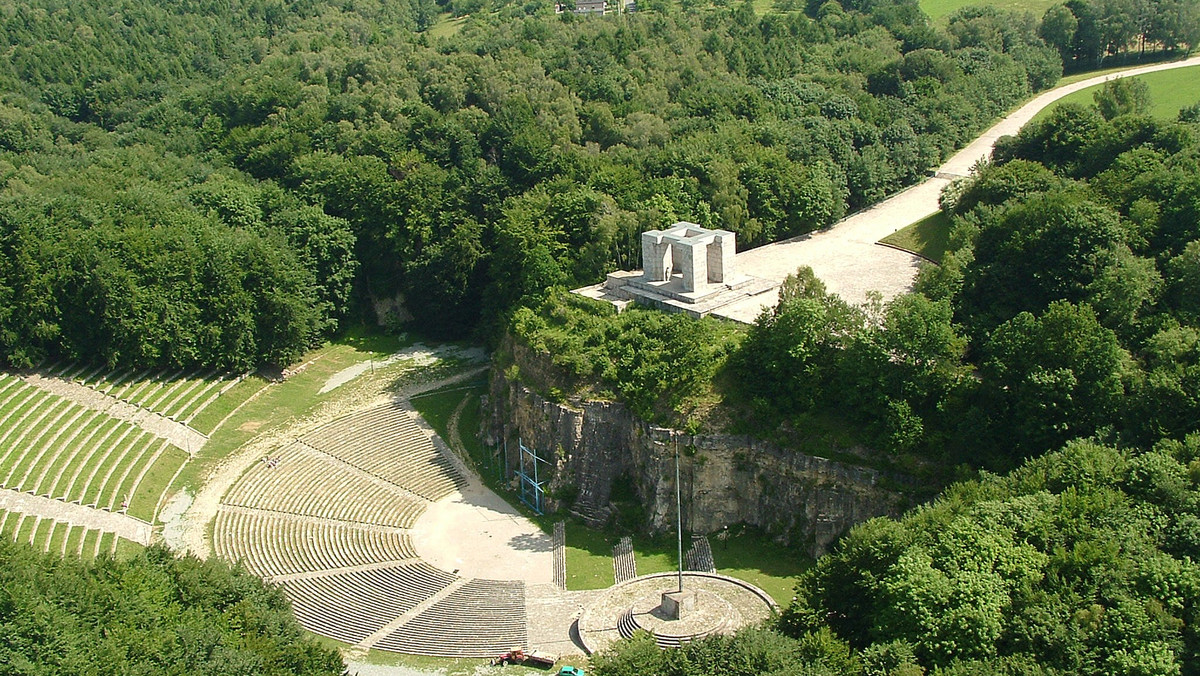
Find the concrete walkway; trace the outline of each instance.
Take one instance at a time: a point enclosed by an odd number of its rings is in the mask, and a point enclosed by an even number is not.
[[[144,545],[149,545],[152,537],[152,529],[149,523],[121,513],[107,511],[9,489],[0,489],[0,510],[15,512],[31,516],[35,516],[74,526],[82,526],[90,529],[113,533],[122,538]]]
[[[870,208],[847,217],[829,229],[740,253],[736,257],[737,268],[758,277],[781,281],[801,266],[810,266],[831,292],[854,304],[865,303],[869,291],[878,291],[885,301],[910,290],[921,261],[918,256],[877,244],[883,238],[936,212],[941,190],[955,178],[967,175],[978,160],[990,157],[996,140],[1001,136],[1015,134],[1041,110],[1064,96],[1111,79],[1200,64],[1198,56],[1181,61],[1155,64],[1099,76],[1046,91],[1000,121],[941,166],[933,177]],[[777,289],[722,308],[713,314],[743,322],[753,322],[763,309],[778,304]]]

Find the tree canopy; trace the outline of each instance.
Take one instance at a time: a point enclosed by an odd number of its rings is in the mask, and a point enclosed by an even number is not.
[[[346,672],[340,656],[335,650],[324,648],[304,636],[281,590],[216,559],[201,561],[192,556],[178,557],[162,546],[152,546],[126,562],[102,557],[90,563],[38,553],[28,546],[0,537],[0,665],[10,674],[179,674],[242,675],[247,674],[337,676]]]
[[[0,43],[10,57],[0,67],[0,243],[6,256],[0,270],[0,359],[24,367],[48,358],[95,359],[115,365],[245,367],[290,361],[348,321],[406,322],[437,336],[495,336],[518,306],[537,306],[549,285],[593,283],[613,268],[636,264],[639,232],[681,219],[736,231],[744,247],[816,230],[915,181],[1002,111],[1057,79],[1062,64],[1032,19],[990,10],[959,13],[944,30],[930,25],[913,1],[825,3],[757,15],[750,4],[682,8],[664,3],[618,18],[555,16],[548,4],[311,2],[160,3],[35,0],[0,15]],[[456,34],[436,38],[425,31],[441,11],[470,13]]]

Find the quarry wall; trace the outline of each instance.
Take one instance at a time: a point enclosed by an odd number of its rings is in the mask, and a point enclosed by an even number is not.
[[[645,527],[651,532],[669,532],[675,529],[675,454],[679,450],[683,529],[696,533],[713,533],[738,524],[750,524],[817,557],[847,528],[877,515],[898,515],[907,504],[904,477],[840,461],[798,453],[749,436],[724,434],[693,434],[654,425],[635,417],[622,403],[563,397],[556,402],[537,392],[549,392],[543,370],[552,368],[548,359],[519,346],[511,346],[517,367],[493,368],[483,424],[485,437],[498,448],[509,440],[508,465],[514,469],[518,463],[517,438],[549,461],[539,469],[544,477],[548,471],[547,504],[551,510],[564,505],[593,525],[603,525],[611,517],[613,495],[634,493],[644,512]]]

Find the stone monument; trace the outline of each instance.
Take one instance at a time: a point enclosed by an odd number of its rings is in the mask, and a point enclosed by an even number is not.
[[[684,619],[686,615],[695,609],[696,601],[696,593],[692,590],[676,590],[662,593],[660,607],[664,615],[671,620],[679,620]]]
[[[647,282],[670,282],[677,272],[683,292],[699,292],[714,284],[724,284],[726,279],[734,277],[735,235],[731,231],[706,229],[691,223],[679,222],[667,230],[653,230],[642,233],[643,280]]]
[[[684,312],[695,317],[705,316],[721,306],[777,288],[778,283],[741,274],[736,271],[736,235],[732,231],[705,228],[695,223],[678,222],[666,229],[642,232],[642,270],[610,272],[603,284],[576,289],[575,293],[612,302],[619,309],[634,301],[669,311]]]

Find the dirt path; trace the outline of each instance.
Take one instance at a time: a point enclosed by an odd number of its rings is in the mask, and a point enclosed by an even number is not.
[[[478,362],[484,362],[487,357],[485,351],[478,347],[466,348],[452,345],[429,348],[419,343],[381,359],[371,360],[352,365],[332,375],[317,393],[325,394],[369,371],[379,368],[383,368],[400,361],[410,361],[412,367],[425,367],[446,358],[452,358]]]
[[[120,537],[147,546],[151,541],[152,527],[146,522],[124,514],[87,507],[77,504],[8,489],[0,489],[0,509],[54,520],[54,521],[115,534]]]
[[[740,270],[751,271],[755,276],[780,281],[801,266],[810,266],[831,292],[839,294],[847,301],[858,304],[865,302],[869,291],[878,291],[885,301],[910,290],[921,261],[919,256],[876,244],[879,240],[936,212],[941,191],[952,179],[968,175],[971,168],[980,158],[989,158],[997,138],[1016,133],[1042,109],[1064,96],[1111,79],[1200,64],[1199,56],[1180,61],[1156,64],[1091,78],[1042,93],[996,124],[941,166],[933,177],[870,208],[847,217],[830,229],[740,253],[735,260]],[[776,290],[719,309],[715,314],[744,322],[752,322],[764,307],[774,306],[779,298]]]

